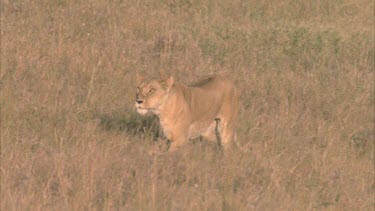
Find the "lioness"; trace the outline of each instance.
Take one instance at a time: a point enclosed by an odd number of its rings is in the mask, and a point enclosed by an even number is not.
[[[135,106],[138,113],[144,115],[149,112],[151,112],[159,117],[161,126],[165,135],[171,142],[169,150],[173,151],[182,146],[189,139],[193,139],[201,136],[208,140],[216,141],[225,148],[228,148],[235,137],[235,123],[237,118],[238,108],[238,92],[233,83],[227,79],[221,76],[213,76],[207,77],[189,86],[176,82],[172,76],[165,80],[152,79],[146,81],[141,75],[137,74],[137,89]]]

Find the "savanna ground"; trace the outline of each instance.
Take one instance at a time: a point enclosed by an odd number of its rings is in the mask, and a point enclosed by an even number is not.
[[[1,210],[323,210],[374,210],[374,2],[370,0],[322,0],[318,1],[286,0],[226,0],[220,1],[168,0],[147,1],[53,0],[22,1],[2,0],[1,8]],[[157,121],[151,117],[140,118],[133,107],[135,88],[134,71],[162,77],[172,74],[180,81],[187,82],[212,73],[224,72],[236,82],[241,92],[241,107],[238,131],[238,147],[223,155],[210,143],[195,141],[176,154],[150,153],[163,142],[158,136]]]

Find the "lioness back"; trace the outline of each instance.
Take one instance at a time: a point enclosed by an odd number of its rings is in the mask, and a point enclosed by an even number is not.
[[[209,76],[187,87],[191,88],[192,95],[190,100],[191,104],[191,108],[195,108],[191,111],[193,116],[194,115],[193,119],[197,121],[200,119],[210,121],[213,119],[223,119],[227,120],[230,115],[230,119],[234,117],[237,110],[238,99],[236,89],[233,83],[229,80],[221,76]]]

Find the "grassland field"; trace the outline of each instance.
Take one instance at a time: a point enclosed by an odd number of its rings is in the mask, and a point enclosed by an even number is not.
[[[2,0],[0,5],[1,27],[1,71],[0,75],[1,137],[1,210],[284,210],[375,210],[375,193],[374,168],[375,162],[374,97],[374,0],[368,0],[153,0],[34,0]],[[164,141],[159,132],[157,120],[153,116],[141,117],[134,110],[135,71],[154,77],[165,77],[172,74],[179,82],[188,83],[208,74],[224,73],[235,81],[241,93],[241,106],[237,132],[239,147],[222,155],[213,144],[203,141],[193,141],[177,153],[150,153],[160,148]]]

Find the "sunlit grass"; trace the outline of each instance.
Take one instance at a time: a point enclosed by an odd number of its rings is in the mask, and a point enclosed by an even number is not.
[[[0,77],[1,139],[1,210],[46,209],[55,210],[319,210],[327,208],[337,210],[374,210],[374,2],[369,0],[299,1],[286,0],[276,1],[194,1],[186,0],[164,1],[52,1],[3,1],[1,5],[1,73]],[[165,77],[171,73],[180,81],[186,83],[208,74],[223,73],[234,79],[241,93],[241,108],[238,130],[238,148],[224,155],[212,144],[196,140],[176,154],[164,153],[163,142],[155,116],[141,117],[135,113],[133,106],[135,90],[134,75],[137,71],[156,77]]]

